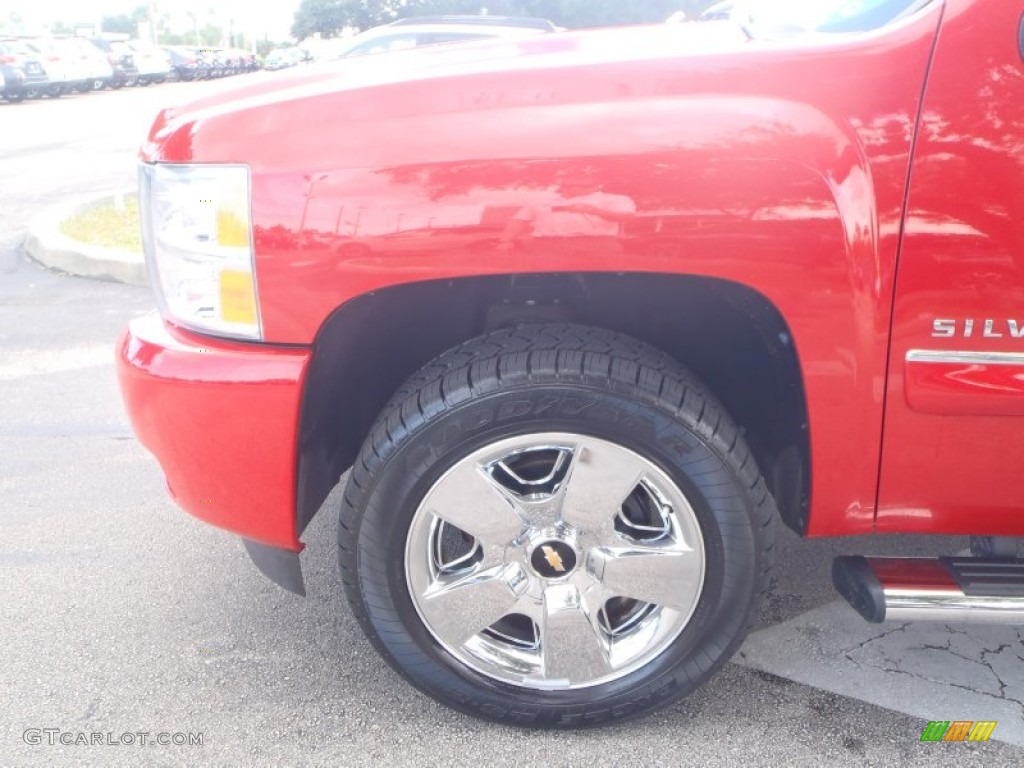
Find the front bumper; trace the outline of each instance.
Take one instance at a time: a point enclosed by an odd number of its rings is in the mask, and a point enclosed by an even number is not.
[[[117,365],[119,381],[129,418],[140,441],[155,455],[164,470],[170,492],[179,505],[194,516],[239,535],[259,545],[294,554],[302,550],[296,526],[296,451],[303,382],[312,351],[306,348],[286,348],[215,340],[188,333],[169,325],[155,313],[133,321],[119,339]]]

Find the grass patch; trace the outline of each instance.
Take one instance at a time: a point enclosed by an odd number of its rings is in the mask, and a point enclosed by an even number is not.
[[[112,201],[86,211],[61,223],[61,230],[63,234],[73,239],[92,245],[141,252],[142,248],[137,198],[126,198],[123,211],[117,211]]]

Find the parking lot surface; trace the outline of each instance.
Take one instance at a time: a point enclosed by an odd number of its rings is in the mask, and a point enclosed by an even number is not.
[[[190,519],[169,501],[159,466],[133,438],[120,402],[113,370],[114,339],[124,323],[154,306],[149,290],[49,273],[19,253],[27,221],[43,207],[72,198],[134,186],[136,148],[158,107],[223,84],[193,83],[0,106],[0,435],[0,577],[5,601],[0,631],[0,764],[149,765],[166,764],[647,766],[652,765],[1018,765],[1024,762],[1024,650],[1016,630],[868,626],[837,601],[827,578],[832,556],[841,553],[933,553],[964,547],[965,541],[884,539],[801,542],[784,531],[774,589],[760,627],[735,660],[693,697],[651,717],[601,730],[541,733],[494,726],[447,710],[410,688],[375,655],[346,609],[337,573],[332,496],[306,534],[307,600],[285,593],[255,572],[237,539]],[[920,743],[928,720],[998,720],[989,743]],[[154,746],[158,734],[203,742]]]

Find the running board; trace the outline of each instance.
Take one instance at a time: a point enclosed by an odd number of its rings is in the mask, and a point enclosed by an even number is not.
[[[843,556],[835,559],[832,572],[834,585],[840,594],[869,622],[896,621],[934,621],[948,623],[987,623],[1024,625],[1024,562],[1016,560],[948,557],[932,558],[868,558],[861,556]]]

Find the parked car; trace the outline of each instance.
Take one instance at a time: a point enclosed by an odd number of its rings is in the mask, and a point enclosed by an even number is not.
[[[272,50],[269,54],[264,63],[264,68],[273,71],[293,67],[311,61],[312,57],[310,53],[302,48],[293,47]]]
[[[522,29],[531,29],[540,32],[566,31],[547,19],[535,17],[518,17],[496,16],[483,14],[469,15],[454,15],[420,16],[413,16],[399,19],[389,25],[395,27],[416,27],[441,25],[485,29],[491,30],[495,28]]]
[[[951,553],[970,535],[972,557],[839,557],[832,566],[836,588],[867,620],[1024,623],[1024,564],[1016,559],[1024,532],[1024,349],[1021,164],[1024,121],[1020,3],[1003,0],[814,0],[813,39],[758,34],[778,23],[657,25],[538,36],[394,54],[392,67],[351,62],[247,85],[160,113],[143,145],[140,197],[146,257],[160,312],[131,322],[118,343],[118,377],[132,427],[162,465],[172,497],[190,514],[238,534],[259,570],[302,595],[302,536],[344,473],[344,488],[333,498],[343,590],[372,643],[412,684],[453,708],[514,726],[575,728],[638,716],[693,692],[737,651],[769,590],[778,524],[804,537],[888,534],[947,536]]]
[[[204,65],[207,78],[218,78],[223,77],[232,73],[232,65],[223,49],[219,48],[208,47],[204,48],[196,49],[196,53],[200,58]]]
[[[408,18],[374,28],[353,37],[330,42],[322,48],[321,58],[326,60],[346,58],[445,43],[463,42],[500,37],[517,37],[555,31],[556,27],[552,22],[542,19],[483,16],[438,16]]]
[[[3,75],[4,81],[3,98],[10,102],[19,102],[28,97],[40,97],[48,85],[47,76],[40,60],[17,39],[0,39],[0,71]]]
[[[161,48],[145,41],[133,40],[123,44],[130,52],[137,71],[138,83],[144,86],[154,83],[162,83],[171,75],[173,68],[168,54]]]
[[[68,51],[61,45],[60,41],[49,38],[27,38],[19,40],[27,51],[42,64],[48,83],[43,94],[52,97],[58,97],[73,90],[81,90],[87,82],[87,74],[76,57],[68,55]]]
[[[118,88],[137,85],[139,78],[139,72],[134,59],[134,52],[124,41],[110,40],[100,37],[89,38],[89,42],[105,54],[113,72],[110,84],[112,88]]]
[[[731,18],[733,13],[737,8],[738,3],[733,0],[728,0],[716,3],[703,11],[699,17],[699,21],[705,21],[728,20]]]
[[[239,49],[230,48],[224,50],[224,54],[228,60],[233,74],[240,74],[254,71],[260,68],[255,55],[251,52]]]
[[[80,37],[67,37],[56,40],[69,58],[76,59],[86,78],[85,85],[78,90],[101,90],[111,85],[114,78],[114,70],[105,53],[99,49],[87,39]]]
[[[187,81],[199,79],[206,79],[209,75],[209,65],[201,56],[196,48],[185,46],[165,46],[164,50],[168,53],[173,71],[179,80]]]

